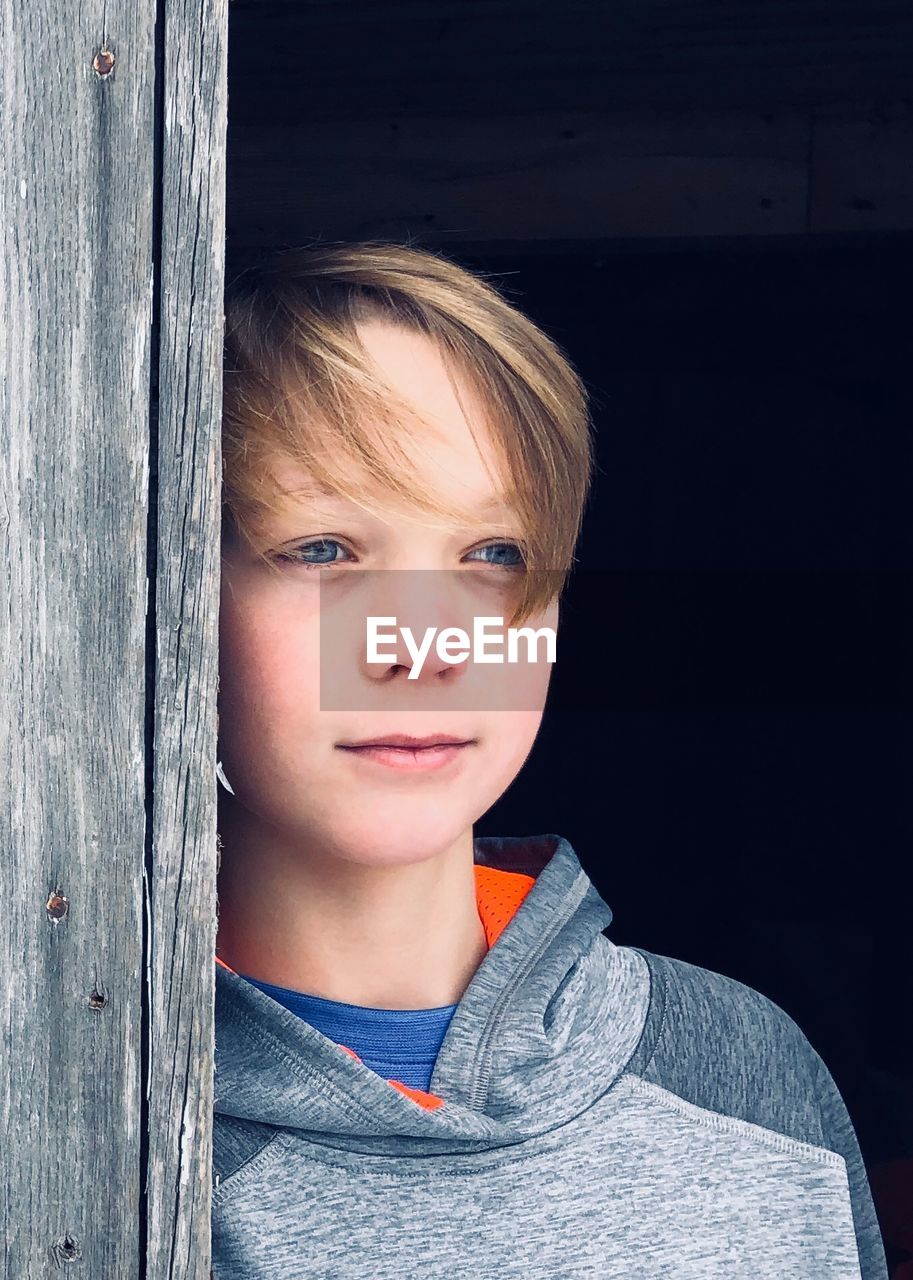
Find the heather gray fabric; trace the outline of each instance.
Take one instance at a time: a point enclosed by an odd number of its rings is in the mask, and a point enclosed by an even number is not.
[[[445,1104],[428,1111],[243,978],[217,966],[212,1236],[214,1280],[374,1280],[603,1277],[607,1279],[888,1280],[883,1247],[855,1135],[833,1079],[796,1024],[776,1004],[738,982],[681,961],[614,944],[604,933],[613,916],[565,839],[546,836],[476,839],[475,861],[536,876],[536,882],[473,976],[444,1038],[429,1087]]]

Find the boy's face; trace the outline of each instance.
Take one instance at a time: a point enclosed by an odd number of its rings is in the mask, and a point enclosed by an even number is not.
[[[278,563],[282,573],[274,576],[244,547],[223,554],[220,620],[219,756],[235,797],[220,795],[220,805],[243,808],[242,826],[265,822],[283,845],[363,864],[392,865],[420,860],[451,848],[506,789],[528,756],[541,722],[551,669],[547,662],[538,662],[520,709],[498,709],[465,695],[467,664],[451,664],[430,651],[417,682],[407,679],[411,663],[402,642],[386,664],[368,664],[366,639],[351,651],[351,688],[365,692],[350,711],[322,709],[319,665],[321,605],[353,569],[446,570],[488,575],[487,580],[439,576],[479,591],[490,607],[494,580],[523,531],[510,509],[459,526],[417,513],[372,515],[348,500],[316,494],[289,499],[282,515],[271,518],[260,545],[274,557],[294,551],[300,558]],[[363,341],[388,380],[439,426],[439,434],[424,433],[414,456],[429,490],[469,511],[479,511],[499,497],[493,454],[474,417],[485,457],[483,461],[434,344],[424,336],[373,320],[358,326]],[[438,768],[397,768],[339,745],[398,733],[416,736],[453,735],[470,742]],[[289,463],[276,463],[273,474],[286,486],[308,485],[308,478]],[[558,607],[555,603],[523,625],[557,627]],[[455,620],[443,604],[441,615],[425,618],[422,625],[449,626]],[[460,396],[472,413],[477,406],[469,387],[460,381]],[[423,692],[434,686],[436,710],[421,706]],[[495,615],[503,610],[479,605],[476,613]]]

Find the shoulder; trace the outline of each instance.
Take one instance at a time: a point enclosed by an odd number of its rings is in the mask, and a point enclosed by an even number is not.
[[[822,1060],[796,1022],[774,1001],[735,979],[678,959],[658,955],[635,948],[648,964],[651,981],[651,1003],[641,1039],[627,1070],[699,1107],[753,1123],[798,1140],[824,1147],[830,1146],[823,1105],[830,1080]]]
[[[684,961],[634,948],[646,962],[650,973],[650,1002],[640,1041],[625,1071],[651,1083],[704,1110],[746,1121],[788,1138],[838,1154],[844,1161],[863,1280],[887,1280],[884,1248],[859,1143],[843,1099],[828,1068],[795,1021],[771,999],[740,981]]]

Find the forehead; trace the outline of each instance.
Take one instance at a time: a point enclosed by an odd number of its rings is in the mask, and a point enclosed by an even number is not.
[[[434,341],[424,335],[384,321],[362,321],[357,325],[360,338],[378,374],[418,414],[418,420],[404,422],[396,446],[406,451],[411,468],[420,476],[429,493],[460,506],[495,515],[497,509],[506,510],[499,454],[487,420],[488,412],[469,379],[448,368]],[[296,490],[291,501],[310,504],[340,501],[339,497],[317,482],[300,462],[287,457],[274,458],[269,471],[281,487]],[[355,462],[340,456],[339,471],[342,482],[363,484],[367,478]],[[390,500],[377,486],[365,485],[363,491],[377,498]],[[320,441],[323,459],[332,459],[333,443],[328,454]],[[361,429],[368,435],[372,426],[366,423]],[[373,442],[383,444],[383,437],[374,437]]]
[[[361,321],[357,326],[358,336],[381,378],[412,406],[422,421],[423,429],[409,433],[416,452],[435,449],[435,457],[443,463],[445,459],[467,472],[473,466],[484,473],[484,463],[494,469],[496,459],[493,439],[488,422],[488,411],[471,379],[463,371],[450,367],[434,340],[426,335],[384,320]]]

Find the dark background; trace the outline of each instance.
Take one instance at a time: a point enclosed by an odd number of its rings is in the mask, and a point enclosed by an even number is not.
[[[849,246],[711,247],[543,262],[487,261],[519,303],[571,352],[595,399],[598,474],[562,616],[558,663],[541,735],[517,781],[478,825],[479,834],[560,833],[570,839],[615,914],[610,937],[729,974],[768,994],[797,1020],[836,1076],[870,1160],[913,1154],[913,990],[910,955],[913,919],[908,867],[913,844],[910,595],[913,559],[910,319],[913,237],[897,236]]]

